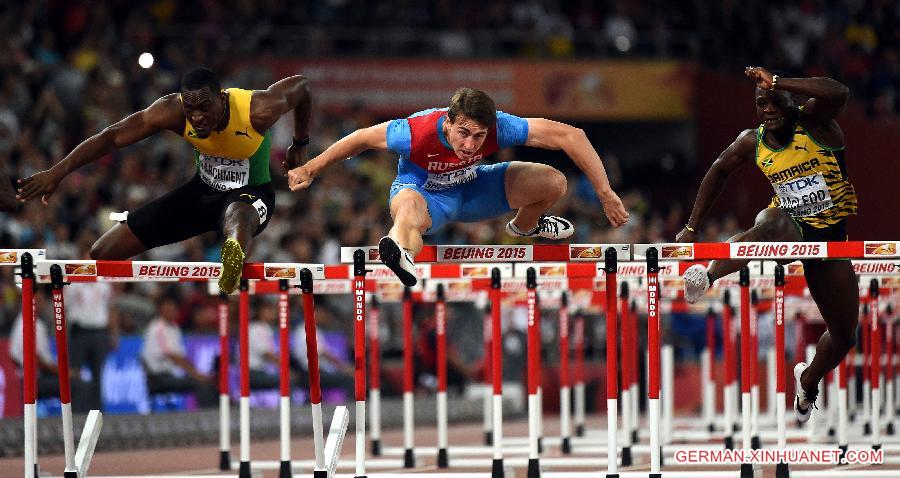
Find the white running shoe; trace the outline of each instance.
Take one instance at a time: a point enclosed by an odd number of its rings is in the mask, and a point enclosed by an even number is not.
[[[696,264],[688,268],[683,275],[684,281],[684,291],[685,299],[690,303],[695,303],[703,296],[710,287],[710,282],[706,267],[700,264]]]
[[[806,423],[810,418],[812,409],[814,408],[818,390],[811,392],[804,390],[801,384],[800,379],[808,364],[804,362],[800,362],[795,365],[793,372],[796,382],[795,411],[796,417],[799,423]]]
[[[518,229],[511,221],[506,224],[506,232],[510,235],[516,237],[538,237],[555,240],[564,239],[570,237],[574,232],[574,227],[571,222],[561,217],[549,215],[543,215],[538,219],[538,224],[533,231],[525,232]]]
[[[380,260],[388,267],[392,270],[405,286],[411,287],[417,284],[417,278],[415,274],[415,266],[412,258],[408,252],[397,244],[394,240],[386,236],[379,241],[379,252]]]

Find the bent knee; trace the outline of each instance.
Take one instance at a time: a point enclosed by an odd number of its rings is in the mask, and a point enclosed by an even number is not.
[[[802,241],[802,235],[798,226],[794,219],[785,211],[779,208],[767,208],[760,212],[755,219],[756,227],[761,230],[766,239],[774,241]]]
[[[547,191],[557,198],[564,196],[567,190],[567,177],[561,172],[554,168],[548,168],[549,170],[546,176],[546,185]]]

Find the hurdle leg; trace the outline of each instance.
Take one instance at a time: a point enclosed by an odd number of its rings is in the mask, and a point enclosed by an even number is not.
[[[241,279],[239,299],[239,337],[240,371],[241,393],[239,405],[240,435],[240,455],[239,478],[251,478],[250,444],[249,369],[249,284],[246,279]]]
[[[491,446],[493,442],[492,423],[492,398],[491,377],[491,319],[490,309],[487,309],[483,317],[483,333],[484,353],[483,380],[484,386],[483,409],[483,419],[484,441],[485,446]]]
[[[538,362],[540,358],[540,347],[538,333],[539,326],[537,317],[539,313],[537,309],[536,274],[534,267],[528,267],[526,280],[527,286],[527,376],[528,398],[528,463],[527,474],[528,478],[536,478],[540,477],[539,452],[539,417],[541,413],[538,392]]]
[[[220,301],[217,308],[219,336],[220,340],[219,375],[219,436],[220,440],[219,463],[219,470],[231,470],[230,445],[231,447],[230,426],[229,376],[229,359],[228,318],[228,296],[223,293],[220,297]]]
[[[628,283],[623,281],[620,287],[619,311],[621,315],[621,334],[622,358],[621,362],[622,384],[621,398],[622,428],[622,443],[621,466],[626,467],[633,465],[632,450],[632,427],[631,423],[633,415],[631,410],[633,403],[631,395],[632,356],[635,352],[632,348],[631,334],[632,330],[628,300],[629,296]]]
[[[576,380],[574,388],[574,412],[575,434],[578,437],[583,437],[585,433],[585,407],[584,362],[584,319],[580,317],[575,321],[575,336]]]
[[[661,478],[662,446],[660,439],[660,404],[659,400],[660,384],[660,367],[659,346],[660,324],[659,315],[660,311],[658,299],[660,295],[658,277],[659,268],[658,263],[658,251],[653,248],[648,251],[647,264],[647,337],[648,361],[648,405],[650,436],[650,469],[649,478]]]
[[[774,308],[775,312],[775,331],[774,357],[775,399],[771,405],[774,409],[776,419],[777,435],[777,446],[780,451],[784,451],[786,447],[786,415],[785,340],[785,309],[784,290],[785,282],[783,265],[776,265],[775,272],[775,279],[776,291]],[[776,464],[776,478],[789,478],[789,464],[783,461]]]
[[[618,365],[617,361],[618,311],[616,296],[617,288],[617,257],[613,248],[607,248],[605,253],[604,270],[606,277],[606,324],[607,332],[606,336],[607,358],[607,430],[608,434],[607,451],[607,478],[618,478],[617,448],[617,425]]]
[[[279,302],[278,306],[279,318],[279,340],[280,404],[280,461],[279,478],[292,478],[292,471],[290,444],[290,376],[289,351],[290,347],[289,334],[289,302],[288,293],[289,285],[287,279],[280,279],[279,284]]]
[[[354,253],[353,301],[354,305],[354,378],[355,412],[355,441],[356,469],[355,478],[366,478],[365,453],[366,433],[365,429],[366,387],[366,353],[365,349],[366,341],[366,283],[365,252],[361,249],[357,249]],[[334,421],[339,414],[336,410],[328,440],[332,440],[332,433],[334,433]],[[326,449],[326,459],[328,453]]]
[[[371,432],[370,436],[371,444],[371,452],[373,456],[379,456],[382,454],[381,445],[381,415],[380,392],[380,354],[379,331],[379,309],[377,297],[373,295],[371,307],[368,313],[368,330],[370,357],[370,379],[369,400],[371,404],[369,415]]]
[[[35,308],[33,292],[33,285],[34,279],[32,258],[30,253],[25,253],[22,258],[22,296],[23,338],[23,387],[24,415],[23,419],[24,431],[24,477],[29,478],[37,478],[39,474],[37,459],[36,406],[36,385],[37,377],[36,373],[35,326]]]
[[[403,403],[403,433],[404,455],[404,468],[415,468],[414,443],[414,403],[413,398],[414,386],[413,367],[412,302],[411,291],[410,287],[405,287],[403,295],[403,341],[404,345],[403,356],[404,380]]]
[[[752,356],[751,349],[752,345],[751,318],[750,310],[751,304],[749,286],[749,268],[745,266],[740,269],[740,316],[741,358],[741,387],[742,449],[752,449],[752,378],[751,373],[753,368],[751,364]],[[753,468],[751,463],[743,462],[740,468],[742,478],[753,478]]]
[[[565,291],[561,297],[561,306],[558,314],[560,357],[560,425],[561,447],[562,453],[567,454],[571,453],[571,444],[570,440],[571,432],[571,390],[569,384],[569,336],[568,297]]]
[[[707,430],[712,433],[715,429],[716,397],[715,398],[716,386],[714,377],[715,351],[715,318],[713,314],[709,313],[706,318],[706,346],[701,355],[701,360],[703,411],[704,420]]]
[[[491,367],[493,387],[493,398],[492,407],[493,429],[492,440],[493,438],[492,478],[505,478],[503,449],[502,445],[503,441],[502,390],[502,360],[501,285],[500,269],[494,267],[491,272],[491,287],[490,291],[491,311]]]
[[[448,468],[448,421],[447,398],[447,353],[446,320],[446,307],[443,284],[437,284],[437,300],[435,304],[436,338],[437,344],[436,364],[437,368],[436,373],[438,380],[437,405],[437,419],[438,445],[437,464],[438,468]]]
[[[64,444],[64,455],[65,463],[64,478],[78,478],[79,472],[75,463],[75,451],[70,382],[70,374],[69,370],[64,299],[63,290],[64,285],[61,266],[54,264],[51,268],[51,284],[54,315],[55,321],[58,373]]]
[[[313,474],[314,478],[328,478],[328,471],[326,467],[324,446],[322,409],[321,404],[321,391],[317,341],[317,329],[315,321],[315,311],[312,274],[309,269],[303,268],[300,272],[301,286],[303,305],[304,328],[307,348],[307,358],[309,373],[310,399],[313,425],[313,435],[315,459],[315,465]]]

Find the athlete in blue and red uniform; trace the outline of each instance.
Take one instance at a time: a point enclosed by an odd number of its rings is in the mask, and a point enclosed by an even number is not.
[[[524,145],[548,149],[562,149],[587,176],[602,202],[605,213],[614,227],[627,223],[628,214],[619,198],[610,186],[600,158],[583,131],[572,126],[541,118],[522,118],[498,111],[492,99],[484,92],[462,87],[454,94],[449,108],[424,110],[407,118],[394,120],[356,131],[341,139],[308,163],[289,172],[289,184],[292,190],[305,189],[328,165],[357,155],[369,149],[390,150],[400,155],[397,177],[391,187],[390,211],[395,224],[379,244],[381,260],[408,286],[417,283],[412,259],[423,247],[422,235],[436,231],[451,221],[473,222],[495,217],[516,210],[516,216],[507,223],[506,230],[510,235],[562,239],[569,237],[574,231],[572,224],[564,218],[543,214],[566,192],[567,180],[561,172],[547,165],[515,161],[484,165],[477,164],[484,158],[504,147]]]

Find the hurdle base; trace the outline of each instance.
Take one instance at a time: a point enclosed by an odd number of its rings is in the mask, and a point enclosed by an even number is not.
[[[239,478],[251,478],[251,465],[249,461],[241,461],[239,465],[239,475],[238,473]]]
[[[585,426],[582,424],[576,425],[574,434],[578,437],[584,437],[585,433]]]
[[[759,435],[751,437],[751,449],[761,449],[761,441]]]
[[[886,427],[886,431],[887,435],[894,435],[895,433],[895,429],[893,423],[889,422]]]
[[[382,454],[382,448],[380,439],[373,439],[371,442],[371,452],[373,456],[381,456]]]
[[[640,440],[639,439],[638,431],[637,430],[633,430],[632,433],[632,443],[639,443]]]
[[[707,431],[711,433],[715,432],[715,425],[711,423],[707,425]]]
[[[848,450],[848,445],[839,445],[839,447],[838,447],[840,451],[839,460],[843,460]]]
[[[493,444],[493,433],[490,431],[485,431],[484,434],[484,442],[485,446],[492,446]]]
[[[789,478],[790,475],[788,463],[778,463],[776,466],[776,478]]]
[[[869,422],[865,422],[863,428],[863,434],[866,435],[870,435],[871,433],[871,425]]]
[[[415,468],[415,462],[414,453],[412,449],[404,449],[404,468]]]
[[[527,478],[540,478],[541,474],[540,472],[539,459],[533,458],[528,460]]]
[[[662,473],[651,473],[647,476],[649,476],[649,478],[662,478]]]
[[[32,475],[36,478],[41,476],[40,475],[39,467],[38,463],[35,463],[34,466],[34,475]]]
[[[221,450],[220,455],[219,470],[226,471],[231,469],[231,464],[230,451],[226,450]]]
[[[633,463],[631,446],[624,446],[622,449],[621,463],[622,467],[631,466]]]
[[[828,430],[827,435],[829,437],[834,437],[836,433],[835,429],[834,427],[830,427]]]
[[[292,469],[292,465],[290,461],[281,461],[279,469],[279,478],[293,478]]]
[[[882,444],[873,444],[872,446],[872,450],[875,451],[877,451],[881,449],[882,448]]]
[[[537,443],[538,453],[543,455],[544,449],[542,437],[538,437],[537,439]]]
[[[437,460],[437,464],[438,468],[448,468],[449,465],[448,460],[447,448],[443,448],[438,450]]]
[[[328,471],[326,470],[314,470],[313,475],[314,478],[328,478]]]
[[[663,451],[663,447],[661,445],[659,448],[659,461],[660,467],[666,466],[665,465],[665,455]]]
[[[744,463],[742,463],[740,469],[740,477],[743,478],[753,478],[754,474],[753,473],[753,468],[752,464]]]
[[[725,449],[731,450],[734,449],[734,441],[733,437],[729,435],[724,438],[724,445]]]
[[[572,449],[571,446],[571,442],[569,437],[565,437],[562,439],[561,446],[561,452],[564,454],[571,454]]]
[[[79,478],[77,472],[73,471],[64,471],[63,478]]]
[[[498,459],[496,458],[492,460],[492,465],[491,478],[504,478],[505,474],[504,471],[503,458]]]

